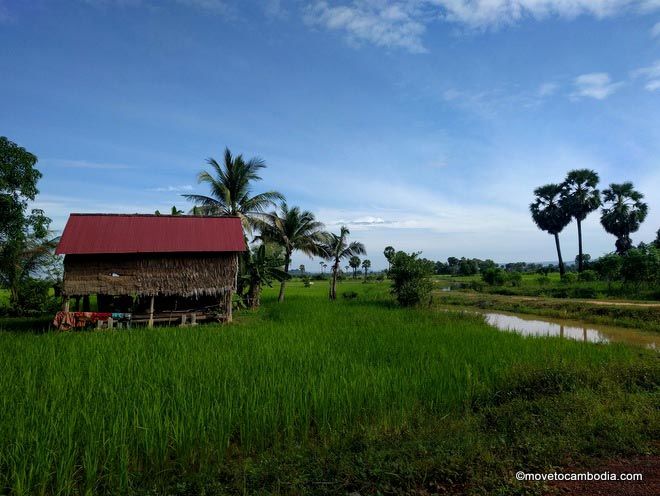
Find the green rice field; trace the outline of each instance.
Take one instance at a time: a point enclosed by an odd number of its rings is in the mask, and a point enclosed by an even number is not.
[[[399,309],[390,301],[387,283],[342,283],[336,303],[326,300],[327,283],[317,282],[311,289],[292,282],[283,305],[275,302],[275,290],[267,290],[261,310],[240,312],[234,325],[57,333],[0,332],[0,494],[296,494],[395,493],[450,488],[467,493],[519,494],[522,490],[512,474],[518,469],[538,469],[605,456],[650,453],[660,432],[657,410],[660,366],[656,352],[620,345],[594,345],[555,339],[526,338],[493,330],[478,316],[427,309]],[[340,297],[348,289],[359,293],[354,301]],[[542,491],[536,485],[523,491]]]

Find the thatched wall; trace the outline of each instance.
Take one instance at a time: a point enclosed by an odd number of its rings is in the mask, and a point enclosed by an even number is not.
[[[208,295],[216,296],[235,289],[238,264],[237,254],[232,252],[227,253],[207,254],[192,253],[109,255],[66,255],[64,262],[63,293],[69,296],[95,294],[120,295],[176,295],[185,296]]]

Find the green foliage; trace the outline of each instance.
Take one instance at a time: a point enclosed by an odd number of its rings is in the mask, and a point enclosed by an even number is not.
[[[614,253],[610,253],[601,257],[594,262],[593,267],[601,279],[605,280],[609,283],[620,279],[621,275],[622,257]]]
[[[516,287],[521,286],[522,282],[522,274],[519,272],[513,272],[509,274],[508,275],[508,280],[511,284],[512,286]]]
[[[499,268],[489,268],[482,273],[482,280],[487,284],[493,286],[503,286],[507,279],[507,274],[503,269]]]
[[[251,232],[259,216],[276,201],[285,199],[280,193],[273,191],[252,195],[251,190],[254,182],[261,180],[258,172],[267,166],[262,159],[256,157],[245,161],[242,155],[233,156],[228,148],[225,148],[224,159],[222,165],[211,157],[206,161],[211,167],[211,172],[203,171],[198,174],[198,182],[210,186],[210,196],[191,194],[181,195],[196,204],[193,208],[193,215],[217,215],[238,216],[241,220],[246,231]]]
[[[644,283],[653,284],[660,284],[660,250],[650,245],[642,245],[639,247],[628,250],[622,258],[621,267],[621,275],[625,283],[630,283],[637,285]]]
[[[304,275],[301,279],[305,288],[309,288],[311,285],[311,280],[309,276],[308,275]]]
[[[572,272],[571,272],[564,274],[561,279],[562,283],[567,285],[570,284],[574,284],[577,280],[578,278],[576,274]]]
[[[430,277],[434,270],[434,266],[433,262],[419,258],[419,253],[412,253],[410,254],[400,251],[393,256],[389,275],[392,280],[392,292],[395,296],[399,304],[403,306],[411,306],[430,303],[431,298],[432,284]]]
[[[648,214],[648,205],[642,201],[644,195],[635,190],[632,182],[626,182],[622,184],[612,184],[603,193],[605,207],[602,209],[601,224],[607,232],[617,237],[616,246],[618,254],[625,254],[632,246],[631,233],[636,232]]]
[[[54,297],[50,294],[51,286],[51,282],[42,280],[32,279],[26,279],[21,282],[17,296],[17,300],[15,301],[12,309],[15,314],[24,316],[37,315],[56,312],[59,308],[60,303],[58,299]]]
[[[275,247],[262,243],[248,251],[244,261],[244,272],[241,276],[244,283],[243,287],[248,287],[247,294],[242,295],[247,306],[254,308],[260,306],[260,297],[263,286],[272,286],[273,281],[282,281],[291,277],[282,268],[285,262],[284,258],[279,247]]]
[[[329,233],[325,233],[325,240],[318,245],[323,257],[332,262],[332,277],[329,292],[329,300],[336,300],[336,289],[337,279],[340,273],[341,261],[347,259],[349,260],[349,265],[352,258],[358,255],[366,254],[366,249],[362,243],[353,241],[349,243],[348,238],[350,232],[347,227],[342,226],[339,234]],[[365,271],[365,279],[367,269],[371,262],[369,262]]]
[[[550,278],[546,275],[542,275],[537,278],[537,283],[541,286],[545,286],[549,284],[550,282]]]
[[[578,274],[578,281],[583,282],[592,282],[597,280],[598,278],[598,273],[594,270],[588,269],[590,270],[585,270],[582,272]]]
[[[344,291],[342,294],[342,298],[350,300],[355,299],[358,297],[358,293],[354,291]]]
[[[38,193],[37,184],[42,174],[35,168],[38,158],[4,137],[0,137],[0,285],[10,290],[10,303],[15,313],[20,314],[29,310],[37,310],[27,308],[28,302],[34,301],[33,285],[29,280],[39,274],[52,259],[52,252],[56,242],[48,239],[50,220],[41,209],[33,209],[28,213],[28,202],[35,200]],[[20,294],[25,290],[29,294]]]

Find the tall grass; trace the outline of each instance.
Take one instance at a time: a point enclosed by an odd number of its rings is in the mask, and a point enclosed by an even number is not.
[[[247,456],[272,447],[324,442],[355,432],[377,432],[413,429],[420,419],[441,419],[462,414],[507,388],[512,378],[524,371],[555,369],[577,371],[624,370],[638,359],[639,351],[627,347],[588,345],[555,339],[533,339],[494,331],[475,316],[396,308],[386,302],[384,285],[353,285],[361,294],[356,301],[327,302],[323,284],[310,288],[292,287],[285,303],[279,306],[268,295],[260,314],[244,313],[235,325],[27,335],[0,332],[0,487],[17,494],[127,493],[135,480],[163,479],[172,474],[200,473],[222,464],[229,454]]]

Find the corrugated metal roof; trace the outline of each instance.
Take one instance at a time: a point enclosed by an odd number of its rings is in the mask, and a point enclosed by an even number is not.
[[[57,254],[102,254],[192,252],[225,252],[245,250],[245,243],[240,219],[233,217],[213,217],[124,214],[71,214],[62,235],[56,251]]]

